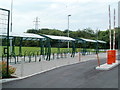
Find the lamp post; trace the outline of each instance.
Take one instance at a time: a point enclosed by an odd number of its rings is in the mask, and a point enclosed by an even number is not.
[[[13,0],[11,0],[11,28],[10,32],[12,32],[12,17],[13,5]]]
[[[120,35],[120,19],[118,19],[118,59],[120,62],[120,37],[119,39]],[[118,18],[120,18],[120,0],[118,3]]]
[[[69,17],[72,15],[68,15],[68,38],[69,36]],[[69,51],[69,40],[68,42],[68,53]]]
[[[13,0],[11,0],[11,26],[10,31],[12,34],[12,17],[13,5]],[[10,40],[10,53],[11,55],[13,51],[12,50],[12,37]]]
[[[98,48],[99,50],[98,43],[98,28],[96,31],[96,40],[97,38],[96,42],[97,40],[96,45],[96,54],[98,54]]]
[[[110,50],[112,49],[112,44],[111,31],[111,8],[109,4],[109,36],[110,42],[109,40]]]

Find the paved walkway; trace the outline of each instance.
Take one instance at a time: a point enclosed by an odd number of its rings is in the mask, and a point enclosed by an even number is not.
[[[96,64],[97,62],[97,56],[95,54],[91,55],[82,56],[81,54],[80,58],[80,62],[79,59],[78,55],[79,56],[80,55],[76,54],[77,55],[73,58],[68,55],[67,58],[53,59],[55,60],[47,61],[46,61],[42,59],[39,63],[38,61],[36,62],[26,63],[22,62],[22,64],[14,64],[13,67],[16,67],[16,71],[15,76],[20,77],[30,76],[33,75],[43,72],[56,68],[63,66],[64,66],[77,63],[83,62],[91,60],[95,60]],[[99,55],[100,59],[107,58],[107,54],[105,53],[100,53]],[[22,60],[21,58],[20,60]]]

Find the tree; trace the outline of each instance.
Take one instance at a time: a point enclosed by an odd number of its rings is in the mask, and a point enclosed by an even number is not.
[[[83,38],[97,40],[97,33],[95,33],[95,31],[90,28],[87,28],[82,30],[78,29],[77,31],[69,30],[70,36],[70,37],[75,38]],[[44,34],[49,35],[64,36],[68,36],[68,30],[60,31],[62,30],[52,29],[44,28],[42,29],[37,30],[31,29],[27,30],[27,33]],[[100,31],[99,29],[98,34],[98,39],[104,41],[108,42],[107,43],[106,47],[107,46],[108,49],[109,47],[109,30],[104,31]],[[56,46],[54,45],[58,42],[52,41],[52,42],[52,46]],[[118,41],[118,35],[116,35],[116,44]],[[92,44],[88,45],[89,48],[94,46],[92,45],[94,44]],[[116,31],[117,33],[117,29],[116,27]],[[33,43],[32,46],[34,46]],[[113,33],[113,30],[112,31]],[[113,37],[113,34],[112,35]]]
[[[34,29],[30,29],[26,31],[28,32],[26,33],[32,33],[36,34],[40,31]]]

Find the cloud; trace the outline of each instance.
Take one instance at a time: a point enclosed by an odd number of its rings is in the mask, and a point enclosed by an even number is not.
[[[69,14],[73,15],[70,18],[70,28],[71,30],[75,30],[90,27],[94,29],[96,29],[98,26],[100,29],[104,29],[104,30],[108,28],[108,7],[109,3],[111,6],[112,16],[113,14],[113,10],[115,7],[117,11],[117,4],[119,0],[14,0],[13,5],[13,31],[16,32],[24,32],[29,28],[34,28],[34,24],[33,22],[36,16],[40,18],[40,24],[39,28],[54,28],[63,30],[67,29],[67,15]],[[0,5],[3,9],[4,8],[10,9],[11,0],[0,0]]]

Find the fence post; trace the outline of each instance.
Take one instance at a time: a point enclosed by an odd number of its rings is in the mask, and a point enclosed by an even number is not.
[[[23,77],[24,73],[24,57],[21,57],[21,77]]]
[[[79,48],[78,53],[79,63],[81,60],[80,49]]]
[[[36,54],[35,56],[35,63],[36,61]]]
[[[53,52],[53,59],[54,61],[54,57],[55,57]]]

